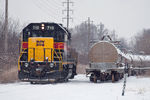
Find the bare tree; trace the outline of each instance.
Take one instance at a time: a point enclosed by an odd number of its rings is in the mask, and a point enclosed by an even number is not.
[[[4,16],[2,15],[0,15],[0,82],[9,82],[15,79],[17,79],[17,64],[18,54],[19,56],[18,51],[18,46],[19,34],[17,33],[20,33],[19,26],[19,22],[14,20],[10,18],[9,17],[8,28],[8,51],[6,52],[4,52],[4,45],[5,43],[4,38],[5,40],[4,33],[5,35],[4,27],[5,25],[4,20]],[[14,71],[16,72],[13,72]]]
[[[144,29],[142,32],[138,33],[135,37],[135,41],[134,50],[138,53],[142,51],[146,54],[150,54],[150,44],[149,46],[150,42],[150,29]]]
[[[101,39],[102,38],[104,34],[108,34],[108,30],[109,29],[105,28],[105,25],[101,23],[98,25],[98,37],[100,41]]]
[[[77,26],[74,28],[72,34],[73,32],[72,41],[72,46],[75,47],[79,54],[79,61],[82,63],[87,64],[88,62],[88,49],[89,51],[88,44],[88,38],[89,28],[88,30],[89,26],[85,23],[81,23],[81,24]],[[90,47],[94,42],[92,41],[97,40],[98,40],[102,38],[103,34],[106,34],[108,31],[109,30],[105,28],[104,24],[101,23],[97,28],[97,25],[93,24],[90,24],[90,35],[89,37],[91,42],[90,43]]]

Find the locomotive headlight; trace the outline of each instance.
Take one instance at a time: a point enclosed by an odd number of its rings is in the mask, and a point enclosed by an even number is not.
[[[44,24],[41,24],[42,27],[44,27]]]
[[[41,27],[42,30],[44,30],[44,27]]]
[[[48,57],[44,58],[47,60],[45,61],[48,61]]]
[[[50,63],[50,67],[53,68],[54,67],[54,63]]]
[[[44,30],[44,26],[46,25],[42,24],[41,25],[41,29]]]
[[[30,65],[27,63],[25,63],[25,67],[28,67]]]

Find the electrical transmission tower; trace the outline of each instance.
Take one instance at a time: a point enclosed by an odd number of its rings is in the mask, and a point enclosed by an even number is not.
[[[66,6],[67,4],[67,8],[66,9],[62,11],[64,15],[64,12],[67,12],[67,16],[62,18],[62,20],[66,19],[67,21],[67,29],[69,29],[69,22],[71,18],[73,22],[73,18],[71,17],[70,16],[70,12],[74,13],[72,12],[74,11],[70,9],[70,5],[71,3],[73,7],[73,2],[72,2],[69,0],[65,1],[67,2],[63,2],[63,7],[65,3]]]

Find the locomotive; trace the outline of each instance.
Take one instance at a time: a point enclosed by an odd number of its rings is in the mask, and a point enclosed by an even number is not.
[[[71,47],[71,33],[65,28],[60,24],[56,23],[30,23],[30,24],[26,26],[23,30],[21,35],[20,48],[20,55],[18,61],[18,77],[21,81],[25,81],[33,83],[42,82],[53,82],[68,81],[68,79],[73,79],[76,74],[77,59],[77,55],[76,51],[72,48]]]
[[[106,41],[103,39],[107,36],[104,36],[103,35],[102,41],[100,41],[96,43],[90,48],[89,55],[89,66],[90,67],[86,68],[86,73],[87,77],[89,75],[91,76],[89,78],[91,82],[97,82],[97,80],[103,81],[112,80],[112,82],[118,81],[119,80],[123,78],[124,74],[124,73],[128,73],[128,75],[134,75],[135,73],[139,73],[139,71],[146,70],[150,69],[149,67],[150,65],[150,56],[139,55],[135,55],[130,53],[128,53],[120,49],[119,48],[119,42],[121,41],[112,41],[112,40],[109,35],[107,35],[108,39],[110,39]]]

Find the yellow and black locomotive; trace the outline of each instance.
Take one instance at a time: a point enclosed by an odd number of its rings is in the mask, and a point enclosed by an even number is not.
[[[37,82],[51,82],[66,81],[69,79],[73,79],[76,74],[77,56],[76,52],[71,52],[75,50],[73,50],[70,45],[71,39],[71,33],[60,24],[54,23],[31,23],[23,29],[21,37],[20,50],[20,56],[18,62],[18,76],[20,80],[24,81],[28,81],[32,83]]]

